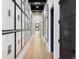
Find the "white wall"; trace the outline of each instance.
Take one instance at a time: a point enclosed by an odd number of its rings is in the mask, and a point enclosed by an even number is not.
[[[49,16],[50,18],[49,11],[49,7],[48,2],[44,7],[44,12],[43,10],[44,17],[44,21],[46,26],[45,27],[45,33],[46,45],[48,48],[49,52],[51,51],[50,47],[51,49],[50,45],[50,41],[51,43],[50,38],[50,22],[49,24],[50,20]]]
[[[60,12],[59,7],[59,3],[58,5],[59,1],[60,0],[48,0],[48,2],[47,2],[49,5],[49,19],[50,19],[51,19],[50,15],[51,17],[51,8],[54,7],[54,59],[58,59],[59,57],[59,41],[58,43],[59,37],[59,24],[58,23],[60,15],[59,14],[59,10]],[[50,33],[51,27],[50,29],[51,25],[50,26],[51,22],[50,20],[49,21],[49,40],[50,38],[51,39],[50,34]],[[51,44],[51,40],[49,42],[49,44]],[[49,51],[51,50],[50,48]]]
[[[59,37],[59,23],[58,23],[60,15],[59,14],[59,3],[58,5],[59,0],[54,0],[54,55],[55,59],[58,59],[59,57],[59,41],[58,43]]]
[[[49,5],[50,10],[53,5],[54,7],[54,0],[48,0],[47,2]]]

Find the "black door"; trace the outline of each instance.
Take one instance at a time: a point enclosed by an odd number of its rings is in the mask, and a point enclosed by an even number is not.
[[[75,22],[76,20],[75,15],[76,9],[75,11],[76,7],[76,0],[60,0],[59,5],[60,3],[60,41],[59,39],[60,45],[60,59],[75,59]]]

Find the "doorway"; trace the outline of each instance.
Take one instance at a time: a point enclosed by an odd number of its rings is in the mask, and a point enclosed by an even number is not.
[[[51,34],[51,52],[53,52],[54,48],[54,8],[52,8],[51,11],[51,32],[50,30]]]

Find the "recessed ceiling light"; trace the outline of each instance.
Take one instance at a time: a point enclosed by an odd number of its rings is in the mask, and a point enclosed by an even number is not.
[[[39,8],[38,4],[36,7],[37,8]]]

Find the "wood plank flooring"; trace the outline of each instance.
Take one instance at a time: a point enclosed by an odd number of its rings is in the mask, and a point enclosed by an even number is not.
[[[45,43],[44,40],[38,37],[34,37],[32,38],[27,50],[24,55],[23,59],[53,59],[52,55],[50,54],[52,53],[49,53]]]

